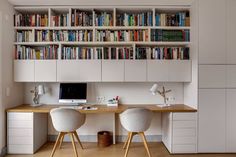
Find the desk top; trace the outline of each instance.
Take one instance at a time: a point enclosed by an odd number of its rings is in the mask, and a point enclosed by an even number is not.
[[[155,105],[151,105],[145,104],[147,105],[141,104],[132,104],[128,105],[118,105],[118,107],[109,107],[105,105],[93,105],[91,106],[99,108],[96,110],[90,110],[76,109],[82,113],[120,113],[129,108],[140,107],[146,108],[149,109],[154,112],[197,112],[197,110],[193,108],[183,104],[176,104],[166,107],[159,107]],[[31,106],[26,104],[25,104],[12,108],[5,110],[8,112],[26,112],[45,113],[49,113],[51,109],[59,107],[63,105],[43,105],[36,107]]]

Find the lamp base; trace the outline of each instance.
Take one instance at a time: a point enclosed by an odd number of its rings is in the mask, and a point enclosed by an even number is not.
[[[157,106],[163,108],[164,107],[168,107],[172,105],[169,104],[159,104],[155,106]]]
[[[34,107],[38,107],[44,105],[42,104],[30,104],[30,106]]]

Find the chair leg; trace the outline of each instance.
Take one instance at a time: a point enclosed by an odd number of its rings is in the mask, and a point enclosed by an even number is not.
[[[127,157],[130,145],[134,134],[132,131],[130,134],[130,137],[128,141],[126,150],[125,155],[125,157]]]
[[[78,135],[76,131],[74,132],[73,133],[79,144],[82,149],[84,149]]]
[[[59,149],[61,149],[61,145],[62,145],[64,139],[65,133],[62,133],[61,139],[60,140]]]
[[[130,132],[128,132],[128,136],[124,144],[123,149],[125,149],[129,140],[130,136]]]
[[[69,133],[69,134],[71,138],[72,144],[74,151],[76,157],[78,157],[78,155],[75,143],[73,133]]]
[[[57,137],[57,139],[55,143],[52,151],[50,157],[53,157],[57,147],[59,143],[62,136],[62,135],[61,131]]]
[[[147,143],[144,133],[145,132],[141,132],[139,133],[143,140],[144,144],[145,147],[149,157],[151,157],[151,156]]]

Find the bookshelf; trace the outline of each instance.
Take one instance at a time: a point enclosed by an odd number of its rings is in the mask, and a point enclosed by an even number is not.
[[[149,7],[141,8],[137,7],[119,8],[105,7],[107,8],[75,7],[51,7],[15,7],[16,14],[14,15],[15,45],[15,77],[15,81],[20,82],[33,82],[37,81],[46,82],[74,82],[78,81],[87,82],[144,82],[148,81],[181,82],[191,82],[191,58],[190,47],[191,43],[190,34],[191,30],[190,17],[190,8],[186,7],[181,8]],[[23,76],[17,76],[21,73],[30,75],[31,77],[27,79]],[[181,74],[175,73],[183,68],[185,72]],[[154,72],[156,76],[162,74],[162,78],[153,76]],[[172,78],[172,74],[181,75],[176,77]],[[75,71],[79,74],[67,74]],[[65,72],[67,69],[73,69],[70,71]],[[87,67],[85,70],[80,67]],[[46,67],[51,65],[51,69]]]

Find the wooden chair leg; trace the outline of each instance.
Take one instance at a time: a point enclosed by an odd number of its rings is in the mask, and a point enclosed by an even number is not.
[[[57,147],[59,143],[62,136],[62,135],[61,131],[57,137],[57,139],[55,143],[51,154],[50,157],[53,157],[55,153]]]
[[[65,133],[62,133],[59,146],[59,149],[61,149],[61,145],[62,145],[64,139]]]
[[[128,141],[126,150],[125,155],[125,157],[127,157],[130,145],[134,134],[132,131],[130,134],[130,137]]]
[[[69,134],[71,138],[72,144],[74,151],[76,157],[78,157],[78,155],[75,143],[73,133],[69,133]]]
[[[76,131],[74,132],[73,133],[79,144],[82,149],[84,149],[78,135]]]
[[[124,144],[123,149],[125,149],[129,140],[130,136],[130,132],[128,132],[128,136]]]
[[[151,156],[148,146],[144,133],[145,132],[141,132],[139,133],[142,138],[142,139],[144,143],[144,145],[148,154],[149,157],[151,157]]]

